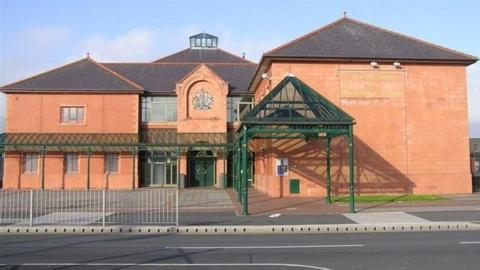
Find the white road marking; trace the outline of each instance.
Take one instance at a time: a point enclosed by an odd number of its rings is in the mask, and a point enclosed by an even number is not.
[[[317,248],[330,248],[353,247],[362,247],[365,245],[363,244],[339,244],[337,245],[311,245],[289,246],[203,246],[205,247],[200,246],[194,247],[196,246],[176,247],[165,247],[165,249],[220,249],[294,249]]]
[[[372,224],[395,223],[431,223],[431,221],[422,218],[403,212],[377,212],[373,213],[367,213],[345,214],[342,215],[359,224]]]
[[[263,267],[292,267],[308,269],[323,270],[333,270],[329,268],[315,266],[298,264],[276,263],[193,263],[189,264],[185,263],[181,263],[177,264],[173,263],[138,263],[140,264],[132,263],[24,263],[22,264],[17,264],[20,266],[120,266],[118,267],[125,266],[143,267],[141,266],[150,267],[163,267],[214,267],[223,266],[256,267],[254,266]]]
[[[460,242],[460,244],[480,244],[480,241],[472,241],[470,242]]]

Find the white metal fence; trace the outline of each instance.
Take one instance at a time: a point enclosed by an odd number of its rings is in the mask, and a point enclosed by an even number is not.
[[[116,224],[129,225],[178,225],[178,189],[152,189],[150,190],[0,190],[0,224],[7,225],[27,225],[31,226],[40,225],[109,225]]]

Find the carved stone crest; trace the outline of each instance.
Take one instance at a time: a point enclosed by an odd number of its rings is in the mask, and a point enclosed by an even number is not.
[[[213,104],[213,98],[206,90],[202,89],[201,90],[197,92],[194,96],[192,101],[193,107],[194,109],[199,110],[210,110]]]

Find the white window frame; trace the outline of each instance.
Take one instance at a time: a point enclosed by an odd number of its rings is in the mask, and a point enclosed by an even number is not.
[[[177,121],[178,113],[178,105],[176,96],[143,96],[141,102],[141,119],[142,123],[162,123],[166,122],[173,123]],[[160,115],[164,118],[156,118],[154,112],[161,111]],[[168,118],[171,114],[174,118]]]
[[[71,106],[67,105],[63,106],[64,105],[60,106],[60,122],[63,123],[80,123],[84,122],[85,116],[85,106],[79,106],[73,105]]]
[[[238,102],[235,111],[236,109],[236,117],[237,121],[240,121],[240,105],[250,105],[250,107],[248,111],[249,111],[254,107],[254,103],[253,101],[251,102],[244,102],[240,101],[242,102]]]

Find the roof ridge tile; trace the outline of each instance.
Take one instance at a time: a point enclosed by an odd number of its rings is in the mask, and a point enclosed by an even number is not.
[[[220,48],[217,48],[217,50],[219,50],[225,53],[235,57],[245,62],[256,64],[256,63],[250,60],[235,54],[228,51],[224,50]]]
[[[133,86],[139,90],[144,90],[144,87],[132,81],[115,71],[89,57],[86,59],[88,60],[95,64],[99,67],[110,73],[116,77],[118,79],[120,79],[124,81]]]

